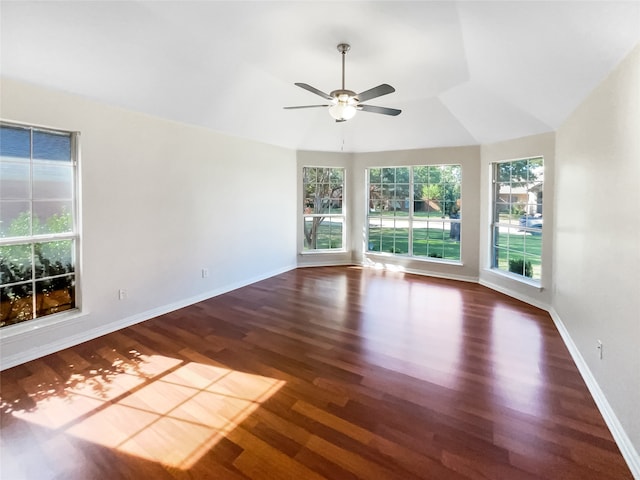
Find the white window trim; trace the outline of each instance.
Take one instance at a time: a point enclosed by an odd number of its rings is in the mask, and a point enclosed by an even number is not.
[[[309,168],[323,168],[338,169],[342,170],[342,213],[338,214],[324,214],[304,213],[304,208],[301,216],[302,222],[301,226],[303,230],[301,241],[301,249],[299,253],[302,255],[320,255],[344,253],[348,252],[347,243],[347,233],[348,229],[347,218],[346,188],[347,180],[347,169],[343,166],[311,165],[303,165],[301,170],[302,174],[302,180],[301,184],[302,190],[301,200],[304,200],[304,169]],[[341,248],[305,249],[304,222],[307,217],[317,217],[342,218],[342,231]]]
[[[490,220],[489,245],[489,266],[488,271],[495,274],[541,290],[543,290],[544,274],[545,271],[543,267],[544,263],[544,226],[540,229],[528,227],[517,227],[521,230],[531,233],[538,233],[541,235],[540,272],[540,279],[535,279],[506,270],[500,269],[495,265],[495,228],[503,227],[506,228],[514,228],[513,224],[500,223],[495,221],[496,196],[496,191],[498,183],[496,174],[498,165],[504,163],[510,163],[520,161],[540,158],[545,166],[544,155],[540,154],[518,158],[495,161],[490,164],[490,176],[491,188],[490,186],[491,198],[489,203],[490,209],[489,216]],[[544,207],[544,188],[545,182],[543,179],[541,191],[543,192],[543,209]]]
[[[409,192],[413,192],[414,182],[414,168],[419,167],[432,167],[455,166],[460,167],[460,201],[462,205],[462,185],[463,169],[462,164],[454,163],[439,163],[435,164],[397,165],[371,166],[365,167],[365,223],[366,239],[367,243],[364,247],[364,256],[374,256],[409,259],[412,261],[446,264],[451,265],[462,266],[463,250],[463,243],[460,237],[460,259],[448,259],[435,257],[421,256],[417,256],[413,254],[413,221],[429,221],[429,219],[423,219],[414,215],[414,203],[410,201],[410,210],[406,218],[410,225],[408,235],[408,254],[401,254],[390,252],[372,251],[368,249],[370,218],[369,204],[370,184],[370,175],[369,173],[372,168],[409,168]],[[462,225],[462,218],[455,219],[447,218],[448,222]]]

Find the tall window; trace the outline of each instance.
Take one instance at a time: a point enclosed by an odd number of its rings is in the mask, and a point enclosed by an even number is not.
[[[76,306],[76,273],[75,264],[78,235],[76,227],[76,135],[72,133],[0,123],[0,326],[4,327],[71,309]]]
[[[542,157],[532,158],[501,162],[493,164],[493,185],[492,258],[493,268],[540,282],[542,272],[543,200],[544,167]]]
[[[424,166],[369,168],[368,173],[368,222],[367,239],[369,252],[383,252],[422,258],[460,261],[461,203],[461,165],[432,165]]]
[[[304,251],[343,250],[345,243],[345,218],[343,201],[344,179],[344,168],[314,167],[303,167],[303,217],[304,239]]]

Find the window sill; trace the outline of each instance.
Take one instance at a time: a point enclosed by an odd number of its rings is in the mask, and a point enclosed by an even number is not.
[[[438,257],[420,257],[396,254],[384,252],[365,252],[365,256],[385,258],[387,259],[391,258],[401,260],[422,262],[425,263],[439,264],[459,266],[463,266],[463,262],[459,260],[436,258]]]
[[[529,279],[529,278],[507,272],[498,269],[492,268],[490,269],[485,269],[485,271],[496,275],[500,277],[515,281],[522,284],[529,286],[538,290],[538,291],[542,291],[543,289],[541,281]]]
[[[343,254],[348,253],[348,251],[344,249],[333,249],[329,250],[307,250],[299,252],[300,255],[311,255],[332,254]]]
[[[87,315],[79,309],[73,309],[55,314],[49,315],[40,319],[25,321],[17,324],[4,327],[0,329],[0,340],[8,339],[12,337],[18,336],[42,329],[50,327]]]

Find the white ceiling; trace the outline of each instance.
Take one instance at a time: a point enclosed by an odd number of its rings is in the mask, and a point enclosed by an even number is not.
[[[554,130],[640,40],[640,2],[607,1],[473,2],[371,1],[221,2],[199,1],[1,2],[1,75],[69,92],[141,112],[207,127],[219,132],[296,149],[332,151],[377,151],[486,143]],[[341,86],[341,59],[335,45],[343,41],[352,44],[346,59],[346,88],[359,92],[385,82],[394,86],[397,92],[366,103],[404,110],[398,117],[360,112],[349,122],[334,123],[325,109],[284,110],[282,106],[324,103],[323,99],[295,86],[293,82],[305,82],[327,93]]]

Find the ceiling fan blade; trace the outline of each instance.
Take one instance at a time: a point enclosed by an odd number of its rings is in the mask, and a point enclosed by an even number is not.
[[[300,109],[309,108],[324,107],[328,107],[331,105],[325,105],[314,105],[294,106],[290,106],[282,107],[285,109]]]
[[[368,112],[375,113],[383,114],[392,116],[396,116],[400,114],[401,110],[397,109],[368,105],[358,105],[358,109]]]
[[[327,100],[332,101],[335,99],[328,94],[321,91],[317,89],[316,88],[304,83],[295,83],[295,85],[300,87],[311,92],[324,98]]]
[[[358,101],[362,102],[385,95],[395,92],[395,89],[391,86],[387,84],[382,84],[378,86],[365,91],[357,95]]]

